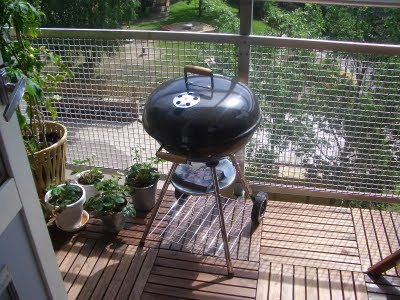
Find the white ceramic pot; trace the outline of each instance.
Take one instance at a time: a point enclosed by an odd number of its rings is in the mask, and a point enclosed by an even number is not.
[[[79,178],[81,178],[84,174],[89,172],[91,170],[87,170],[76,174],[75,181],[78,185],[80,185],[85,189],[86,193],[86,199],[89,199],[98,194],[99,194],[99,192],[94,185],[95,184],[90,185],[86,185],[79,183]]]
[[[85,190],[81,185],[77,184],[72,184],[79,187],[82,191],[82,195],[79,200],[69,205],[67,205],[65,209],[60,213],[56,215],[56,220],[57,226],[64,230],[68,231],[72,230],[81,224],[83,209],[83,205],[86,200],[86,194]],[[51,191],[48,191],[45,195],[45,199],[46,207],[52,211],[57,208],[57,207],[49,203],[49,201],[51,198]],[[64,184],[58,186],[64,186]]]

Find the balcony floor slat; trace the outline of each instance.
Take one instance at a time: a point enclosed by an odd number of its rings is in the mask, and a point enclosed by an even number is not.
[[[396,213],[373,211],[362,209],[337,208],[310,204],[270,201],[262,224],[257,227],[249,224],[243,231],[238,243],[232,250],[235,278],[228,278],[224,257],[206,256],[201,253],[191,253],[184,247],[161,241],[155,235],[151,235],[142,249],[137,247],[150,213],[142,213],[127,222],[124,230],[115,235],[104,233],[101,220],[91,218],[85,229],[75,234],[62,233],[54,225],[48,224],[57,260],[65,282],[69,299],[280,299],[366,299],[394,299],[400,295],[400,279],[395,268],[380,278],[371,278],[364,273],[372,263],[397,250],[400,245],[398,235],[400,216]],[[157,217],[159,222],[174,202],[174,195],[169,191]],[[235,209],[232,215],[226,222],[228,226],[234,219],[244,222],[245,216],[241,210]],[[168,224],[170,217],[166,217],[158,229],[163,230]],[[213,237],[202,242],[196,238],[190,242],[208,244]],[[193,234],[188,232],[185,238],[188,242]]]

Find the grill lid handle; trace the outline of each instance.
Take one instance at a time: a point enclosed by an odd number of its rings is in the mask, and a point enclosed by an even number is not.
[[[203,67],[191,65],[186,65],[184,68],[185,85],[186,84],[188,84],[188,78],[187,74],[188,72],[199,75],[210,76],[211,78],[211,87],[213,90],[214,86],[213,72],[211,69]]]

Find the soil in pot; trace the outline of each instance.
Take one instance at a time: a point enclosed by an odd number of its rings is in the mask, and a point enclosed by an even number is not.
[[[51,133],[46,133],[45,135],[47,146],[48,147],[49,147],[57,143],[61,138],[57,132],[49,132]],[[38,151],[45,149],[45,145],[43,141],[43,140],[42,136],[39,140],[40,143]],[[23,139],[28,142],[31,140],[33,140],[33,137],[31,136],[24,136]]]

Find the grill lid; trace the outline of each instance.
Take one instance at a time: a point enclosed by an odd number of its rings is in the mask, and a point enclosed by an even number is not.
[[[259,107],[254,95],[248,87],[234,79],[220,75],[213,75],[210,69],[188,66],[185,69],[185,76],[168,81],[153,91],[145,105],[143,116],[143,125],[147,133],[154,138],[168,151],[175,154],[186,156],[192,160],[203,161],[226,156],[237,151],[248,142],[261,120]],[[188,76],[189,71],[198,74]]]

